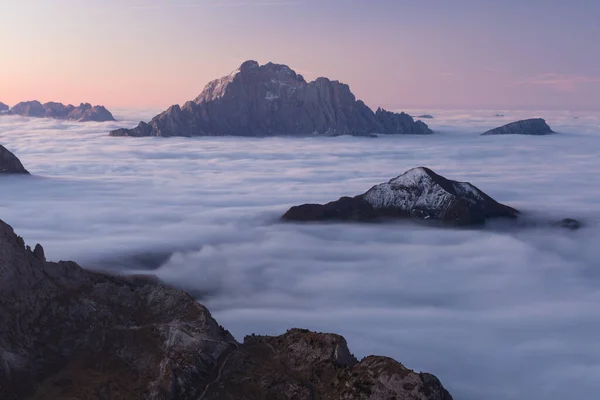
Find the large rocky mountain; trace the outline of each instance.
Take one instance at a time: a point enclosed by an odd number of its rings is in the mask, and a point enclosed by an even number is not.
[[[11,152],[4,147],[5,146],[0,145],[0,174],[30,174],[24,167],[19,159]]]
[[[10,226],[0,220],[0,399],[5,400],[87,399],[98,400],[117,400],[148,399],[158,400],[255,399],[362,399],[385,400],[389,399],[448,400],[453,399],[435,376],[413,372],[390,358],[370,356],[359,362],[350,352],[343,337],[332,334],[321,334],[295,329],[277,337],[249,336],[240,344],[213,319],[208,310],[187,294],[141,277],[117,277],[86,271],[73,262],[48,262],[40,245],[31,250]]]
[[[247,61],[242,64],[238,70],[222,78],[210,82],[194,101],[189,101],[182,106],[175,105],[152,119],[149,123],[142,122],[134,129],[119,129],[111,132],[110,136],[190,136],[223,135],[250,136],[303,135],[317,134],[322,135],[368,135],[376,133],[389,134],[428,134],[433,132],[425,124],[404,113],[397,114],[380,109],[375,113],[361,101],[356,99],[348,85],[321,77],[310,83],[287,66],[270,63],[261,66],[255,61]]]
[[[472,225],[484,223],[487,219],[500,217],[517,218],[519,211],[499,203],[470,183],[449,180],[424,167],[417,167],[387,182],[375,186],[363,194],[353,197],[343,197],[336,201],[325,204],[306,204],[293,207],[282,216],[283,220],[304,221],[333,220],[348,220],[367,221],[385,218],[414,218],[426,220],[437,220],[456,225]]]
[[[66,106],[64,104],[55,102],[48,102],[43,104],[38,101],[25,101],[17,104],[10,109],[9,114],[40,118],[51,118],[65,120],[70,120],[80,122],[86,122],[91,121],[98,122],[113,121],[115,120],[111,113],[103,106],[93,106],[88,103],[82,103],[76,107],[70,104]]]
[[[530,119],[513,122],[497,128],[485,132],[481,135],[501,135],[510,134],[533,135],[546,135],[554,133],[553,131],[543,118],[535,118],[534,119]]]
[[[0,103],[0,113],[5,112],[9,110],[9,106],[1,102]]]

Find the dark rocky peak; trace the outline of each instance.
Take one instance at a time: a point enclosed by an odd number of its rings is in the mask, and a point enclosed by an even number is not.
[[[340,135],[344,134],[370,136],[375,133],[397,134],[431,133],[426,125],[420,122],[414,122],[410,116],[387,113],[383,120],[361,101],[357,101],[348,85],[323,77],[309,83],[300,75],[286,65],[270,63],[261,66],[255,61],[247,61],[237,70],[221,78],[209,82],[201,93],[193,102],[187,102],[181,109],[180,113],[174,109],[170,109],[156,116],[147,124],[141,124],[135,129],[119,129],[111,132],[111,136],[196,136],[219,135],[254,136],[296,135]]]
[[[345,197],[325,205],[309,204],[293,207],[281,218],[285,220],[306,221],[331,220],[346,220],[369,221],[388,218],[413,218],[427,220],[436,220],[455,225],[471,225],[482,224],[488,219],[501,217],[508,218],[515,218],[520,214],[517,210],[499,203],[471,184],[449,180],[424,167],[416,167],[386,183],[374,186],[364,194],[353,197]]]
[[[10,226],[0,220],[0,375],[1,399],[98,399],[127,400],[131,399],[186,400],[273,398],[283,400],[318,398],[329,399],[387,399],[452,400],[435,376],[411,371],[390,358],[370,356],[359,362],[350,352],[343,336],[293,329],[280,336],[248,336],[241,345],[213,319],[209,311],[186,293],[163,285],[155,280],[111,276],[85,271],[73,262],[47,263],[41,244],[31,250]]]
[[[481,135],[499,135],[510,134],[533,135],[545,135],[554,133],[544,119],[540,118],[533,118],[535,119],[530,119],[513,122],[497,128],[485,132]]]
[[[10,109],[10,114],[34,117],[43,117],[46,111],[43,105],[39,101],[35,100],[33,101],[29,101],[21,102],[17,104]]]
[[[0,144],[0,174],[30,174],[23,166],[20,160],[12,153]]]
[[[244,62],[243,62],[239,68],[239,71],[245,71],[243,72],[254,70],[260,67],[259,63],[257,61],[253,60],[249,60]]]
[[[9,106],[4,103],[0,102],[0,112],[5,112],[9,110],[10,108]]]

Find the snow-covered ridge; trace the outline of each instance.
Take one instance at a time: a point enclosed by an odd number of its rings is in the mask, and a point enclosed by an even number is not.
[[[240,73],[240,69],[238,69],[221,78],[212,81],[208,83],[206,87],[203,91],[195,100],[196,103],[199,103],[203,101],[212,101],[220,98],[224,96],[226,92],[227,87],[232,83],[236,76]]]
[[[435,210],[442,213],[459,198],[473,204],[484,199],[480,190],[468,183],[450,181],[436,174],[427,168],[418,167],[410,170],[386,183],[376,185],[364,194],[364,198],[374,209],[381,209],[392,208],[405,210],[410,213],[414,210]]]

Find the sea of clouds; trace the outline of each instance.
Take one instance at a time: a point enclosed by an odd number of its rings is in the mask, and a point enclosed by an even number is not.
[[[119,109],[117,123],[78,123],[0,116],[0,142],[19,157],[33,175],[0,177],[0,216],[31,244],[42,243],[50,260],[74,260],[87,267],[119,272],[148,272],[199,297],[217,319],[240,340],[249,333],[279,334],[292,327],[341,333],[357,356],[379,354],[393,357],[411,368],[435,373],[457,400],[482,400],[593,398],[600,389],[600,116],[594,112],[438,111],[428,123],[437,135],[358,138],[114,138],[106,136],[112,128],[135,126],[140,119],[149,119],[156,110],[134,112]],[[573,232],[545,225],[517,227],[497,223],[482,229],[442,229],[407,223],[377,225],[280,223],[278,219],[292,204],[323,202],[362,192],[415,166],[426,166],[451,179],[469,181],[498,200],[525,211],[526,218],[537,222],[572,217],[585,221],[585,228]],[[511,136],[481,137],[476,134],[523,117],[544,117],[559,134],[545,137]]]

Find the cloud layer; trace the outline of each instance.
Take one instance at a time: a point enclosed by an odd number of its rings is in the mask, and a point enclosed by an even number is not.
[[[138,119],[148,119],[154,112],[122,112],[128,122],[80,124],[13,117],[0,117],[0,143],[17,154],[34,177],[0,177],[0,216],[31,244],[42,242],[50,259],[72,259],[90,267],[132,271],[149,270],[168,282],[199,295],[218,320],[239,339],[250,332],[276,334],[294,326],[344,334],[356,355],[381,354],[391,356],[412,368],[437,374],[456,399],[481,400],[586,398],[600,389],[600,347],[596,336],[600,332],[599,197],[600,114],[447,111],[415,110],[415,114],[430,113],[436,118],[426,121],[440,134],[420,137],[268,139],[228,138],[109,138],[105,133],[119,126],[135,125]],[[323,202],[360,193],[417,165],[428,166],[448,178],[469,181],[499,200],[526,211],[531,219],[574,217],[584,219],[587,228],[574,232],[541,227],[515,229],[497,223],[483,230],[436,229],[405,223],[377,225],[320,224],[281,224],[277,218],[291,205],[307,202]],[[480,137],[475,134],[519,118],[543,116],[559,134],[545,137]]]

